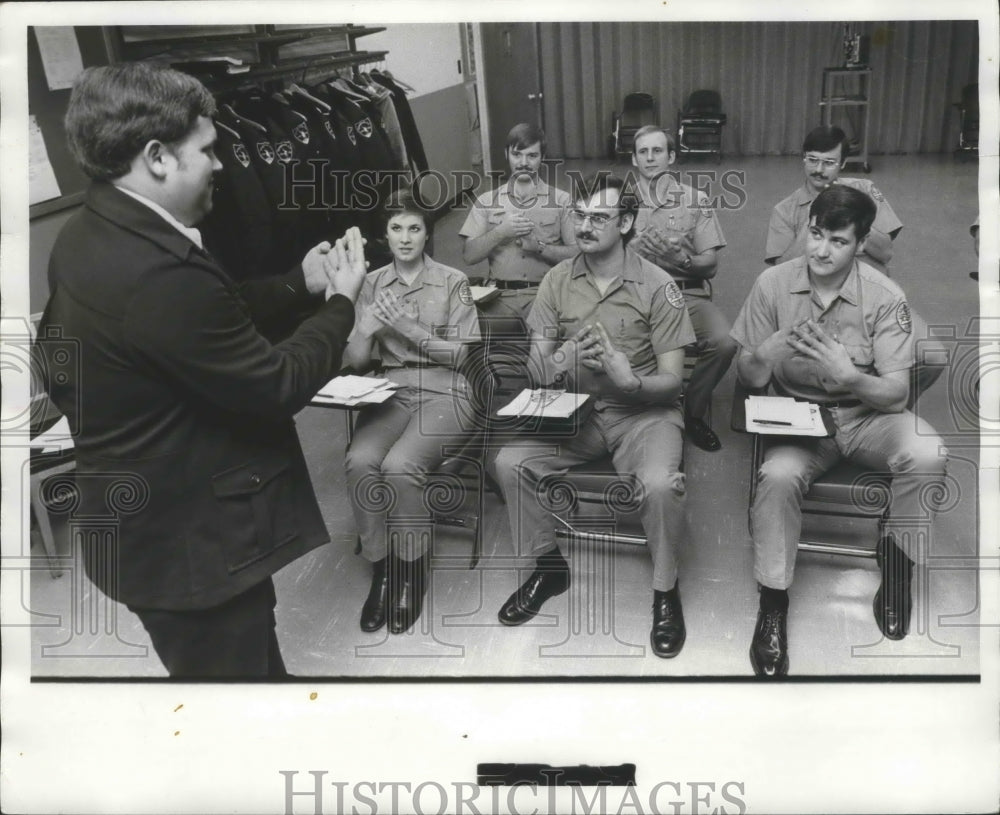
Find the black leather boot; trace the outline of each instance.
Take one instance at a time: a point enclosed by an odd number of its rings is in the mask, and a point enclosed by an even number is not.
[[[897,546],[892,535],[887,535],[878,542],[878,560],[881,572],[881,582],[875,596],[873,605],[875,620],[884,636],[892,640],[902,640],[908,632],[912,607],[912,595],[911,590],[913,563]]]
[[[570,586],[569,566],[557,549],[538,558],[535,569],[526,581],[511,595],[498,612],[498,618],[501,623],[508,626],[520,625],[538,614],[543,604],[549,599],[564,593]]]
[[[787,674],[789,667],[787,630],[788,602],[787,591],[770,589],[762,586],[760,602],[756,625],[750,649],[750,661],[756,675],[767,678],[778,678]]]
[[[405,632],[417,621],[421,613],[426,589],[429,556],[425,555],[413,561],[404,561],[394,555],[390,555],[389,608],[389,629],[392,634],[399,634]]]
[[[674,588],[665,592],[654,590],[653,612],[653,623],[650,635],[651,646],[654,654],[662,658],[671,658],[680,653],[686,638],[686,632],[679,592],[679,588],[676,582]]]
[[[360,622],[361,630],[367,632],[373,632],[378,630],[386,623],[389,589],[389,570],[387,566],[388,556],[373,563],[372,580],[368,596],[362,608]]]

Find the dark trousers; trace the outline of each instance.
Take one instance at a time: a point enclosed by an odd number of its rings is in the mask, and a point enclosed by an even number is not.
[[[274,609],[276,600],[272,578],[264,581],[219,606],[203,610],[175,611],[129,607],[139,617],[150,637],[157,654],[172,677],[197,678],[281,678],[287,675],[276,638]]]

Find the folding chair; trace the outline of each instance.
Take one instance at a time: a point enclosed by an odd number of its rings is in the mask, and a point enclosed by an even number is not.
[[[890,479],[883,473],[876,473],[843,459],[831,469],[817,477],[804,496],[802,509],[803,515],[809,515],[876,520],[878,530],[870,547],[859,543],[838,543],[816,537],[800,536],[799,549],[803,551],[868,558],[876,558],[876,545],[881,536],[890,501]],[[761,434],[753,433],[747,521],[749,534],[753,535],[752,511],[758,488],[758,474],[764,458],[766,440]],[[746,432],[745,400],[749,395],[766,393],[766,389],[754,390],[745,387],[737,381],[734,391],[731,419],[732,429],[738,432]]]
[[[635,134],[642,126],[656,124],[656,104],[652,95],[642,92],[632,92],[624,97],[621,114],[612,111],[611,134],[609,138],[609,158],[614,159],[632,154]]]
[[[715,154],[719,162],[722,157],[722,130],[727,120],[727,116],[722,110],[721,98],[718,92],[713,90],[698,90],[691,93],[683,110],[679,110],[677,116],[677,151],[679,160],[688,154]]]

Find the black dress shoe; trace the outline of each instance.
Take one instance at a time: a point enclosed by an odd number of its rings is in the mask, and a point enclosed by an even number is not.
[[[686,631],[678,588],[675,584],[674,589],[664,592],[654,590],[653,613],[653,624],[650,636],[651,647],[655,655],[662,658],[671,658],[680,653],[686,638]]]
[[[549,599],[565,592],[570,584],[569,566],[557,551],[538,558],[535,569],[526,581],[511,595],[498,612],[498,618],[501,623],[508,626],[514,626],[522,624],[538,614],[543,604]]]
[[[386,618],[389,592],[389,570],[387,566],[388,557],[386,557],[373,563],[372,580],[368,596],[362,608],[360,623],[361,631],[370,632],[378,631],[386,622]]]
[[[878,542],[877,557],[881,572],[881,581],[873,602],[874,615],[878,626],[885,637],[892,640],[901,640],[907,636],[912,608],[912,599],[911,588],[913,563],[897,546],[892,536],[888,535]]]
[[[766,609],[762,608],[758,611],[756,626],[750,649],[750,660],[755,674],[762,677],[775,678],[787,675],[789,666],[787,631],[787,610]]]
[[[429,563],[427,555],[412,561],[404,561],[392,554],[390,568],[389,597],[389,629],[392,634],[399,634],[405,632],[418,620],[421,613],[426,589],[427,570]]]
[[[722,446],[718,437],[708,424],[703,421],[704,420],[688,416],[685,420],[685,434],[691,442],[701,449],[706,451],[713,452],[718,451]]]

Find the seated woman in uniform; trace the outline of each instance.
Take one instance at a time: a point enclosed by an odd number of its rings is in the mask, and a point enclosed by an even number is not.
[[[345,363],[359,370],[375,367],[400,387],[388,401],[362,409],[346,458],[347,482],[360,537],[362,556],[373,564],[371,589],[361,611],[361,630],[373,633],[388,622],[391,633],[405,632],[420,616],[426,588],[432,525],[423,498],[430,477],[444,459],[443,449],[459,444],[474,427],[468,384],[459,370],[469,343],[479,340],[478,317],[465,273],[438,263],[424,252],[431,226],[431,214],[420,208],[409,190],[393,195],[386,205],[388,245],[393,257],[392,263],[368,274],[357,303],[355,327],[345,353]],[[409,524],[394,522],[408,517]]]

